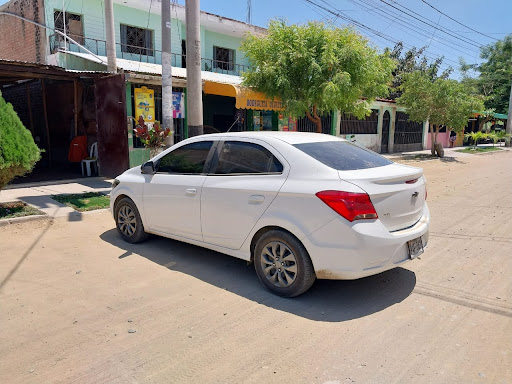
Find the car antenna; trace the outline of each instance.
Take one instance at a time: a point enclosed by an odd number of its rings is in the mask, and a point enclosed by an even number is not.
[[[227,131],[228,133],[234,125],[238,122],[239,118],[238,116],[237,118]]]

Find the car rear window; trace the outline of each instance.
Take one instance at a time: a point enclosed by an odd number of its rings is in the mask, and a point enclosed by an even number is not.
[[[372,151],[349,142],[345,141],[328,141],[326,142],[319,142],[296,144],[294,146],[308,155],[328,166],[337,170],[344,171],[373,168],[392,164],[392,162],[384,157]]]

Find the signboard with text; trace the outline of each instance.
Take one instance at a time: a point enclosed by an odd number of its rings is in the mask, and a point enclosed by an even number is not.
[[[153,123],[155,120],[155,111],[154,94],[154,90],[148,88],[144,86],[143,87],[134,89],[135,113],[137,119],[142,115],[146,123]]]

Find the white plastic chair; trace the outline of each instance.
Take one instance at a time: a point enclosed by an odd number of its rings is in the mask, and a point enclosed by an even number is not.
[[[87,174],[87,176],[91,176],[91,166],[95,167],[94,168],[95,173],[98,174],[98,170],[97,159],[98,155],[97,142],[95,142],[91,145],[90,152],[90,157],[87,158],[82,160],[81,163],[82,175]]]

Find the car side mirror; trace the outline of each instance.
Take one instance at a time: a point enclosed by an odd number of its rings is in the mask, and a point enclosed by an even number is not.
[[[148,161],[141,166],[141,173],[144,174],[152,175],[156,173],[153,161]]]

